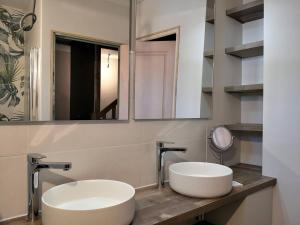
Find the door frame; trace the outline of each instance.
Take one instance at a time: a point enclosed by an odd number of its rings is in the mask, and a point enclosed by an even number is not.
[[[119,54],[119,72],[118,70],[119,82],[120,80],[120,51],[121,45],[125,44],[121,43],[100,39],[95,38],[78,34],[70,33],[54,30],[52,30],[50,36],[51,43],[50,52],[51,56],[50,57],[50,88],[51,92],[50,99],[50,103],[52,111],[50,113],[51,117],[52,115],[51,121],[55,121],[55,65],[56,43],[56,37],[60,37],[73,40],[81,41],[94,44],[97,44],[109,47],[118,48]],[[118,85],[118,98],[119,100],[120,89],[119,91],[120,86],[120,82]],[[129,101],[128,99],[128,103],[129,105]],[[128,85],[130,85],[129,82]],[[129,120],[129,115],[128,118]]]

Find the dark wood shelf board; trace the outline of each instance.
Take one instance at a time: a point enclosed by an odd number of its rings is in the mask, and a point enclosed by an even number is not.
[[[251,85],[244,85],[228,86],[224,88],[224,91],[228,93],[239,94],[259,94],[259,95],[263,94],[263,84],[253,84]]]
[[[245,23],[264,18],[264,1],[262,0],[258,0],[256,1],[255,1],[233,8],[226,11],[226,15],[240,22],[241,23]]]
[[[262,133],[263,131],[263,125],[261,124],[256,124],[240,123],[236,123],[238,124],[233,124],[225,125],[229,130],[237,132],[253,132]]]
[[[237,46],[228,48],[225,49],[225,53],[239,58],[248,58],[253,57],[262,56],[264,51],[264,42],[262,41],[257,41],[259,42],[255,42]]]
[[[202,92],[206,94],[212,94],[213,92],[213,91],[212,87],[202,87]]]
[[[239,163],[237,164],[233,167],[237,170],[238,169],[243,169],[255,171],[258,173],[262,174],[262,166],[253,165],[251,164]]]
[[[215,22],[215,18],[213,16],[211,17],[206,18],[206,22],[212,24],[216,23]]]
[[[204,53],[204,57],[207,58],[213,59],[214,57],[214,51],[212,50],[208,50],[210,51],[205,51]]]

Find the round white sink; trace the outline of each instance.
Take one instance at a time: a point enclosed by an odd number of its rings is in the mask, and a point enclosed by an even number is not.
[[[134,201],[135,189],[131,186],[123,182],[108,180],[88,180],[84,181],[81,181],[69,183],[57,186],[49,190],[42,195],[42,217],[43,225],[97,225],[101,224],[110,225],[129,225],[133,220],[135,209],[135,199]]]
[[[232,170],[228,167],[222,165],[210,163],[200,162],[185,162],[181,163],[177,163],[173,164],[169,167],[169,180],[171,188],[178,193],[192,197],[206,198],[210,198],[219,197],[228,194],[232,189],[232,184],[233,174]]]

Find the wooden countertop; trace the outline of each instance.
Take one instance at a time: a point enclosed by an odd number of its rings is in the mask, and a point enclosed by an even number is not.
[[[187,197],[177,194],[168,187],[161,190],[155,188],[146,190],[137,191],[136,198],[137,209],[136,210],[136,214],[132,225],[174,225],[196,217],[202,214],[213,210],[225,205],[244,198],[251,194],[268,187],[273,186],[277,183],[275,178],[266,177],[261,175],[261,168],[244,164],[240,164],[232,167],[234,174],[234,180],[243,184],[244,184],[243,188],[239,190],[234,190],[229,194],[223,197],[214,199],[200,199]],[[0,223],[2,225],[42,225],[41,221],[28,222],[23,217],[9,222]]]

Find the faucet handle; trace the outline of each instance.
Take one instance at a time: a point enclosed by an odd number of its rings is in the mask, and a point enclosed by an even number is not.
[[[41,154],[35,153],[31,153],[27,155],[27,158],[28,162],[32,163],[42,159],[46,158],[46,156]]]

